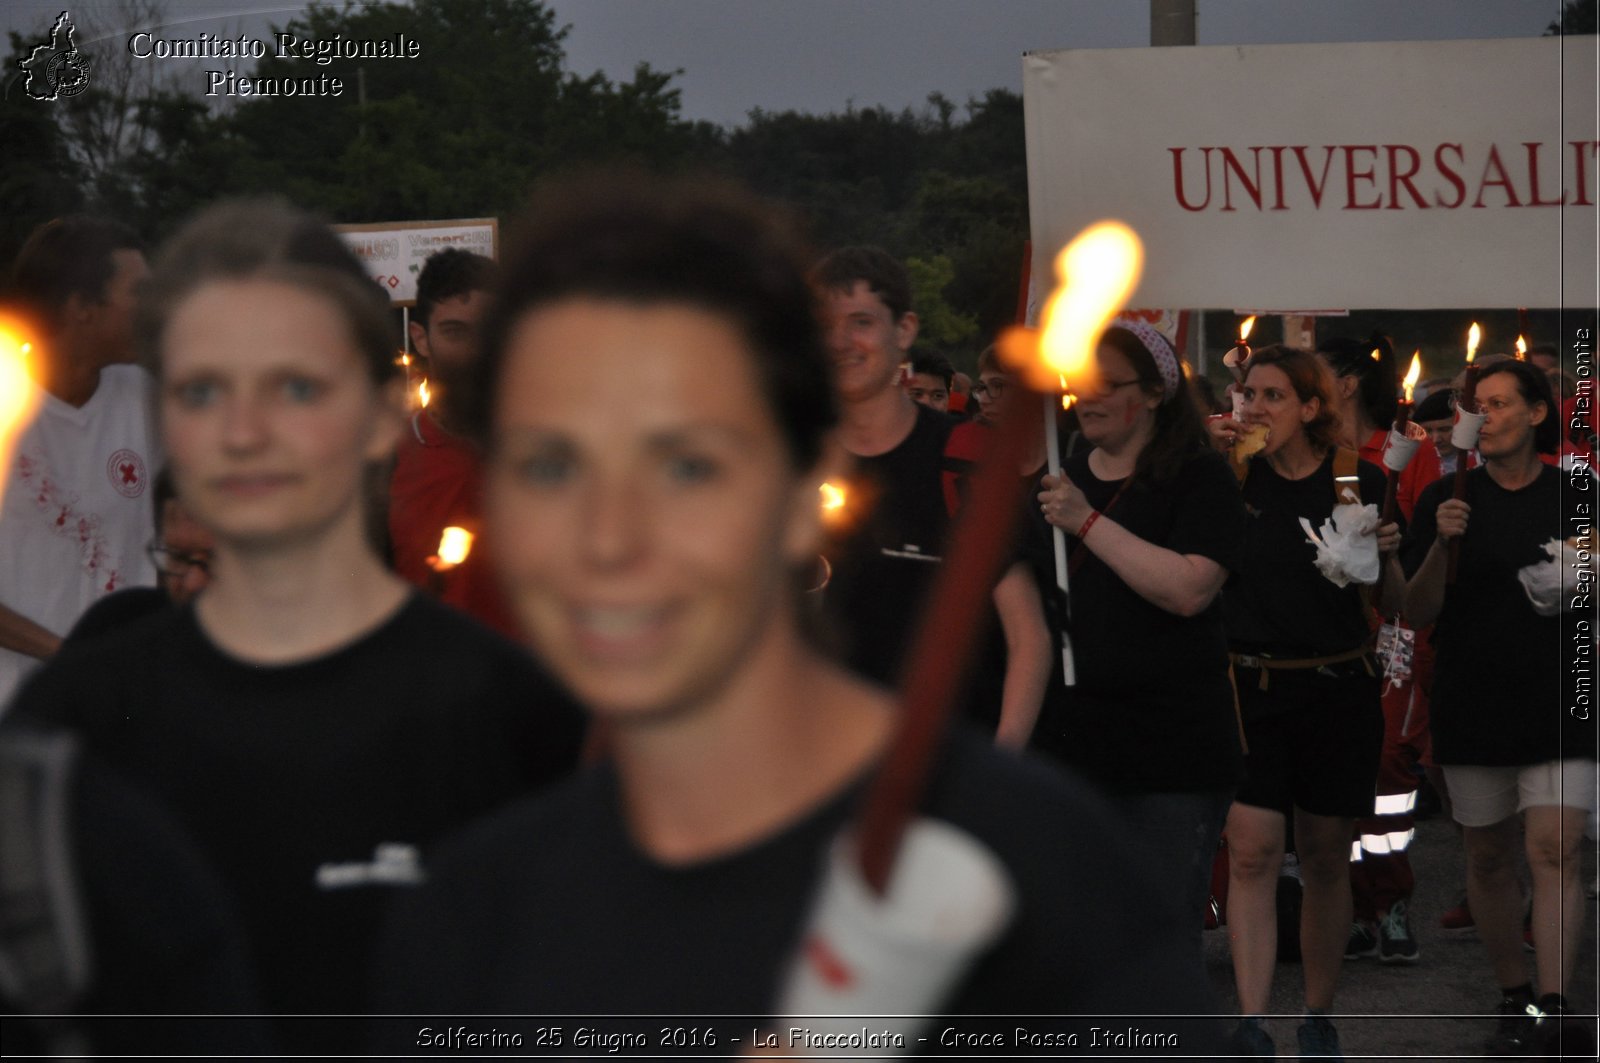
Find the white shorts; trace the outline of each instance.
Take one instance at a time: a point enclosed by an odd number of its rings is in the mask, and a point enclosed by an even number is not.
[[[1488,827],[1530,807],[1562,806],[1594,813],[1597,807],[1597,761],[1586,758],[1574,758],[1524,766],[1442,765],[1455,822],[1468,827]]]

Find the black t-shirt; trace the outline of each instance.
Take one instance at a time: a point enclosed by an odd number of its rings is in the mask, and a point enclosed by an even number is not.
[[[1595,756],[1595,725],[1572,714],[1577,702],[1576,667],[1583,637],[1576,620],[1592,620],[1592,612],[1537,616],[1516,574],[1525,566],[1549,560],[1542,547],[1552,539],[1563,539],[1593,525],[1593,493],[1563,488],[1561,471],[1546,465],[1533,482],[1515,491],[1502,488],[1482,466],[1467,472],[1465,500],[1471,508],[1466,534],[1461,539],[1457,581],[1447,587],[1433,638],[1437,652],[1430,710],[1435,760],[1447,764],[1526,765],[1567,757]],[[1437,535],[1437,506],[1453,496],[1453,477],[1432,483],[1422,494],[1401,556],[1409,576],[1419,569]],[[1586,634],[1592,647],[1592,622]],[[1594,661],[1592,648],[1583,659]]]
[[[278,1013],[360,1013],[366,1010],[371,946],[390,897],[425,874],[417,852],[450,830],[566,773],[575,764],[583,726],[581,714],[522,650],[455,611],[416,594],[372,633],[314,660],[279,666],[250,665],[220,651],[202,632],[191,607],[162,612],[62,653],[35,674],[18,696],[16,715],[74,729],[88,749],[162,802],[236,896],[268,1009]]]
[[[843,661],[859,674],[882,683],[897,682],[908,643],[938,569],[950,524],[942,480],[945,446],[956,420],[919,404],[914,429],[898,446],[881,455],[855,458],[855,468],[846,483],[846,520],[831,534],[823,550],[833,572],[823,598],[829,624],[844,647]]]
[[[1237,565],[1224,589],[1224,615],[1230,646],[1241,652],[1264,652],[1285,658],[1326,656],[1356,649],[1369,639],[1370,627],[1358,584],[1338,587],[1315,567],[1316,550],[1298,521],[1304,516],[1318,532],[1336,505],[1332,451],[1318,469],[1306,478],[1290,481],[1278,475],[1261,455],[1253,458],[1241,490],[1247,517]],[[1361,502],[1382,507],[1386,482],[1384,471],[1364,460],[1358,464]]]
[[[686,865],[663,865],[635,846],[623,817],[615,772],[601,765],[538,799],[523,801],[469,830],[446,849],[428,885],[404,899],[384,941],[378,1001],[386,1012],[440,1015],[466,1014],[743,1016],[725,1032],[749,1032],[752,1019],[772,1015],[783,970],[795,951],[828,845],[858,805],[862,783],[851,784],[780,832],[738,851]],[[1084,785],[1053,768],[995,751],[976,733],[962,729],[946,744],[923,808],[981,840],[1004,862],[1019,895],[1016,915],[997,943],[978,959],[941,1010],[949,1014],[1192,1014],[1212,1011],[1210,993],[1183,942],[1193,928],[1151,888],[1159,872],[1136,862],[1112,829],[1110,814]]]
[[[137,587],[113,592],[92,604],[81,616],[64,638],[64,643],[75,643],[98,637],[107,632],[116,630],[132,622],[173,605],[172,599],[161,588]]]
[[[1092,779],[1114,791],[1152,792],[1223,788],[1236,782],[1242,762],[1220,599],[1193,617],[1182,617],[1150,603],[1134,591],[1098,556],[1069,536],[1069,556],[1081,550],[1082,561],[1070,577],[1071,629],[1079,682],[1069,695],[1061,747],[1067,759]],[[1104,516],[1144,540],[1183,555],[1200,555],[1234,571],[1245,518],[1235,478],[1222,456],[1206,448],[1190,455],[1174,478],[1162,481],[1102,481],[1091,472],[1087,451],[1069,459],[1062,470]]]

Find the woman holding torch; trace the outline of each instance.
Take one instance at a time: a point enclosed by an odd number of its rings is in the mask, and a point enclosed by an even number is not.
[[[776,1016],[782,974],[798,948],[829,843],[845,827],[894,731],[897,706],[888,694],[855,678],[806,639],[801,598],[821,537],[818,491],[840,462],[830,370],[805,273],[808,257],[785,220],[731,185],[592,175],[548,188],[537,198],[488,332],[476,420],[487,437],[487,522],[509,598],[537,651],[608,729],[612,757],[546,798],[520,804],[465,835],[393,932],[388,1005],[399,1012]],[[1130,874],[1102,811],[1085,788],[962,731],[946,742],[933,767],[924,813],[958,829],[995,856],[1015,890],[1012,913],[972,955],[935,962],[915,977],[936,986],[910,1012],[1147,1012],[1203,1008],[1196,976],[1172,962],[1178,930],[1143,884],[1073,858],[1091,850]],[[750,1050],[750,1020],[695,1030],[700,1055]],[[1072,912],[1147,904],[1157,917],[1130,942],[1118,918],[1080,926]],[[804,955],[835,985],[873,985],[872,971],[841,964],[812,938]],[[846,1000],[833,1013],[873,1015],[885,1009]]]
[[[1315,527],[1330,519],[1337,504],[1381,501],[1386,484],[1382,471],[1339,447],[1333,380],[1326,366],[1311,353],[1275,345],[1253,352],[1246,366],[1240,422],[1212,421],[1214,433],[1224,439],[1266,430],[1265,447],[1243,465],[1242,491],[1247,517],[1237,570],[1224,589],[1225,616],[1247,746],[1245,776],[1227,820],[1230,866],[1228,926],[1243,1021],[1236,1036],[1242,1051],[1271,1056],[1273,1042],[1263,1027],[1276,953],[1275,891],[1291,814],[1304,889],[1300,936],[1308,1019],[1297,1030],[1303,1055],[1338,1055],[1338,1038],[1328,1018],[1353,914],[1348,860],[1353,822],[1371,809],[1383,731],[1378,674],[1369,646],[1368,607],[1355,583],[1338,584],[1318,570],[1318,552],[1307,540],[1302,517]],[[1375,528],[1378,558],[1390,571],[1383,581],[1397,602],[1403,578],[1392,556],[1400,540],[1398,524]]]
[[[1067,458],[1060,478],[1046,476],[1039,498],[1045,518],[1071,535],[1072,642],[1077,652],[1078,682],[1051,748],[1107,792],[1125,821],[1130,839],[1163,868],[1171,869],[1170,888],[1187,915],[1197,953],[1212,862],[1242,760],[1219,593],[1235,561],[1245,517],[1237,485],[1223,458],[1212,450],[1176,353],[1163,335],[1146,323],[1129,321],[1106,330],[1097,349],[1098,380],[1074,402],[1084,440],[1094,448]]]
[[[1581,695],[1578,676],[1584,654],[1593,654],[1594,543],[1588,489],[1563,491],[1563,473],[1540,460],[1559,446],[1557,408],[1545,375],[1527,363],[1506,359],[1483,368],[1476,384],[1477,405],[1484,418],[1477,445],[1484,464],[1465,473],[1464,491],[1455,498],[1451,480],[1440,480],[1424,491],[1405,548],[1407,614],[1420,624],[1436,623],[1437,668],[1431,708],[1435,759],[1446,775],[1454,819],[1464,827],[1469,904],[1501,991],[1501,1024],[1487,1049],[1495,1054],[1553,1050],[1584,929],[1585,910],[1580,871],[1585,818],[1596,808],[1595,730],[1587,696]],[[1532,881],[1532,923],[1538,996],[1529,980],[1521,939],[1522,900],[1516,873],[1519,817]],[[1556,546],[1554,592],[1537,606],[1526,584],[1528,570],[1547,565],[1547,547]],[[1588,540],[1563,557],[1559,543],[1587,530]],[[1450,544],[1459,544],[1459,563],[1453,582],[1448,572]],[[1570,1041],[1563,1047],[1577,1058],[1585,1047]]]

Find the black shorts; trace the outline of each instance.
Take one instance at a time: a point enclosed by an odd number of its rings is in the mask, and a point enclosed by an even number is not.
[[[1245,777],[1235,797],[1241,803],[1291,814],[1293,807],[1321,816],[1356,818],[1371,814],[1384,732],[1379,680],[1367,674],[1359,661],[1335,666],[1336,676],[1312,670],[1273,670],[1268,677],[1268,691],[1259,690],[1259,670],[1235,667],[1247,747]]]

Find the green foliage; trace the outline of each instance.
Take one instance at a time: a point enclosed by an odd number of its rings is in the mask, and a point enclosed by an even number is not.
[[[1559,20],[1549,23],[1544,35],[1597,34],[1597,0],[1568,0],[1563,6]]]
[[[913,305],[917,311],[920,323],[919,339],[945,351],[967,346],[978,332],[977,321],[971,316],[960,313],[946,298],[946,290],[955,277],[955,267],[947,255],[937,255],[929,259],[909,258],[905,262],[911,283]]]
[[[830,115],[753,111],[746,125],[728,136],[722,166],[761,192],[793,203],[810,223],[813,240],[822,248],[875,243],[926,271],[923,282],[914,285],[915,303],[923,322],[923,339],[946,348],[958,365],[971,366],[978,350],[1014,318],[1023,248],[1027,230],[1026,176],[1021,97],[996,89],[967,105],[964,120],[949,100],[935,93],[924,112],[852,108]]]
[[[640,66],[627,83],[615,84],[599,73],[582,78],[564,70],[563,29],[555,25],[553,12],[534,0],[416,0],[415,4],[314,5],[282,30],[304,41],[330,38],[392,40],[400,33],[423,48],[419,59],[335,59],[323,66],[269,56],[258,64],[256,77],[305,77],[310,70],[340,78],[346,88],[340,97],[253,97],[238,108],[229,125],[250,153],[249,186],[280,190],[343,221],[500,215],[515,211],[538,175],[579,163],[624,159],[669,166],[687,156],[704,131],[678,120],[679,92],[669,84],[675,75]]]
[[[963,105],[935,93],[922,109],[856,108],[826,115],[754,111],[738,130],[682,120],[676,73],[640,65],[626,81],[565,67],[565,29],[541,0],[347,0],[313,4],[264,36],[274,51],[278,32],[309,42],[334,39],[392,41],[402,34],[422,48],[418,59],[265,58],[254,64],[224,60],[244,78],[339,78],[342,95],[202,97],[188,80],[182,93],[149,77],[155,66],[122,64],[119,77],[101,76],[118,56],[98,51],[91,89],[73,100],[40,107],[14,90],[0,106],[0,131],[9,159],[0,180],[0,235],[9,258],[34,223],[79,207],[115,214],[156,242],[201,205],[226,195],[275,193],[343,222],[512,215],[540,175],[593,163],[625,161],[656,169],[723,171],[792,206],[808,221],[817,247],[878,243],[909,264],[925,338],[968,367],[978,350],[1013,317],[1027,214],[1021,97],[998,89]],[[159,0],[117,0],[117,25],[160,25]]]

